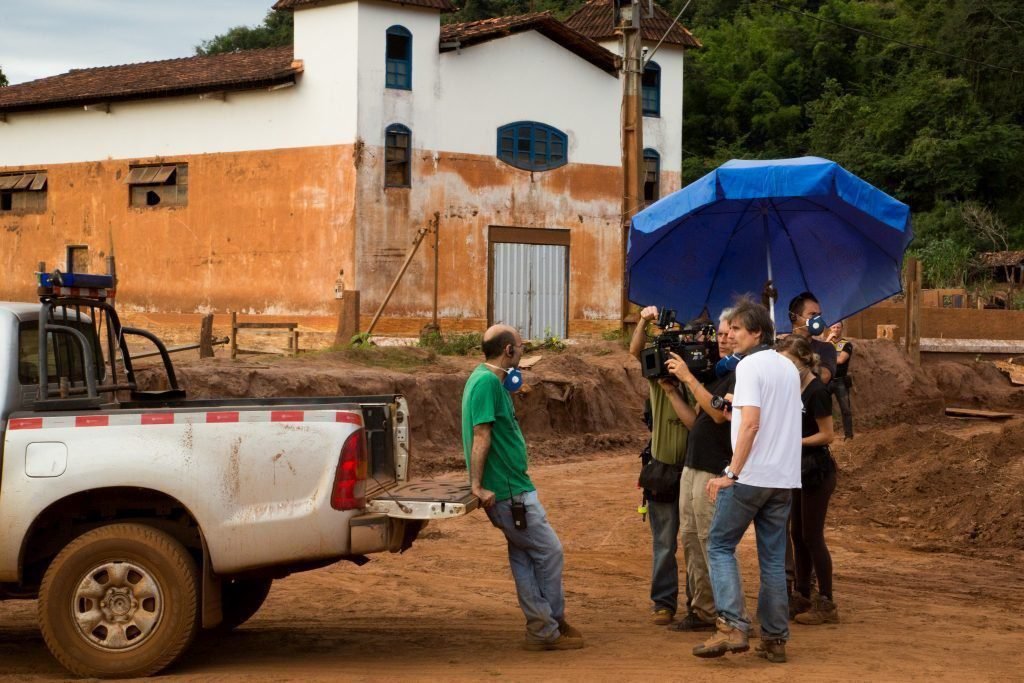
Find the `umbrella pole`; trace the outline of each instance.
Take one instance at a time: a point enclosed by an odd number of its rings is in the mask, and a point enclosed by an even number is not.
[[[766,253],[767,271],[767,279],[766,290],[772,287],[774,279],[770,249],[770,244],[768,222],[766,214],[762,213],[762,220],[764,229]],[[772,322],[775,323],[775,298],[769,295],[769,311]]]

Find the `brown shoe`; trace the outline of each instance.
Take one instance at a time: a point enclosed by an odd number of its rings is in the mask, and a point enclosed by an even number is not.
[[[560,634],[565,637],[573,639],[582,639],[583,637],[581,632],[563,619],[558,622]]]
[[[781,639],[764,639],[755,649],[755,653],[773,663],[784,663],[787,661],[785,647],[785,641]]]
[[[663,626],[670,624],[674,618],[674,612],[667,608],[659,608],[652,611],[651,616],[652,623],[656,625]]]
[[[814,604],[810,610],[796,615],[795,619],[796,623],[807,625],[838,624],[840,621],[837,608],[834,601],[816,594]]]
[[[789,596],[789,620],[794,620],[797,615],[809,611],[813,606],[813,600],[808,598],[794,590]]]
[[[571,638],[561,633],[558,638],[552,641],[542,641],[527,639],[523,646],[525,650],[535,652],[541,651],[562,650],[569,650],[580,649],[584,647],[584,643],[582,638]]]
[[[716,623],[716,633],[701,645],[694,647],[692,651],[695,656],[703,658],[713,658],[722,656],[727,653],[740,653],[749,650],[748,638],[744,632],[728,624],[723,618],[719,617]]]

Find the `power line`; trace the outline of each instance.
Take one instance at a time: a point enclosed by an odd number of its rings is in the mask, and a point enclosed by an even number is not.
[[[863,35],[887,42],[894,43],[909,48],[921,50],[979,66],[1005,71],[1015,75],[1024,75],[1024,72],[1013,68],[984,62],[935,49],[927,46],[907,42],[881,35],[867,30],[854,27],[824,18],[792,8],[777,4],[773,2],[770,5],[774,8],[812,19],[821,23],[827,24],[841,28]]]

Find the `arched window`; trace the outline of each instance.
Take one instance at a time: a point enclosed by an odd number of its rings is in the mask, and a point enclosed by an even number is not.
[[[661,71],[660,66],[651,60],[646,66],[642,78],[642,111],[644,116],[660,117],[660,83]]]
[[[400,124],[392,124],[387,127],[385,133],[385,187],[411,187],[411,130],[405,126]]]
[[[567,135],[559,130],[542,123],[527,121],[521,121],[504,125],[498,129],[498,146],[497,155],[500,160],[522,170],[535,171],[550,170],[567,164]]]
[[[645,167],[644,194],[644,204],[648,205],[656,201],[660,198],[660,156],[657,151],[646,147],[643,151],[643,156]]]
[[[398,24],[387,29],[386,34],[386,88],[411,90],[412,54],[412,35],[410,31]]]

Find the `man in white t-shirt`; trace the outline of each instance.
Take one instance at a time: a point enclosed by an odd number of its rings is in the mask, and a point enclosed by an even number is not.
[[[761,644],[757,651],[771,662],[786,662],[785,643],[789,636],[785,563],[786,529],[790,511],[791,489],[801,487],[801,415],[800,380],[795,365],[769,347],[774,337],[774,325],[765,307],[744,299],[735,308],[730,319],[730,333],[735,352],[744,356],[736,370],[731,429],[733,458],[721,476],[708,482],[707,491],[716,506],[708,541],[708,557],[716,607],[719,613],[714,636],[692,651],[698,657],[715,657],[748,650],[749,619],[744,607],[740,576],[734,550],[752,521],[755,527],[761,578],[758,607],[761,624]]]

